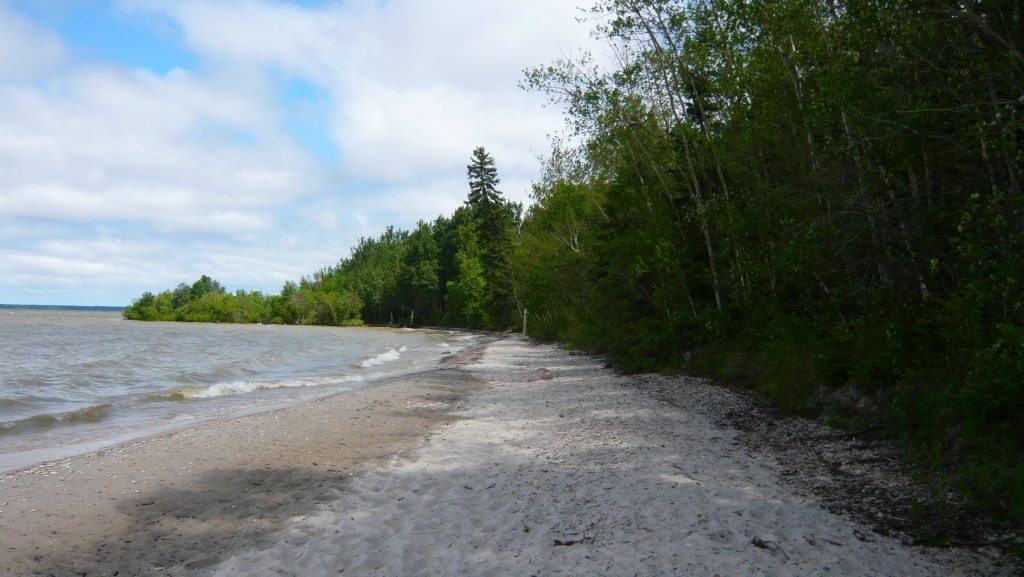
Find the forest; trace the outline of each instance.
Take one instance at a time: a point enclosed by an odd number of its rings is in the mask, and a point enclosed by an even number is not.
[[[959,490],[970,507],[1019,526],[1024,522],[1024,201],[1020,184],[1024,162],[1024,8],[1019,2],[920,0],[601,0],[589,14],[614,64],[610,66],[583,54],[526,71],[523,86],[547,95],[566,110],[568,134],[552,143],[527,209],[502,196],[495,161],[482,147],[471,154],[468,200],[453,215],[360,241],[347,259],[284,287],[280,296],[226,292],[209,278],[156,295],[146,293],[125,312],[127,318],[332,324],[393,323],[518,330],[526,313],[529,336],[604,354],[623,372],[686,370],[752,386],[787,410],[825,416],[853,429],[875,429],[905,446],[908,461]]]
[[[471,164],[467,168],[470,190],[465,204],[448,217],[439,217],[431,223],[421,221],[412,232],[389,227],[377,238],[362,238],[352,250],[350,256],[295,282],[287,281],[278,296],[244,291],[227,292],[219,282],[205,275],[191,285],[184,283],[158,294],[145,293],[123,312],[126,319],[139,320],[332,325],[348,326],[368,324],[442,325],[477,329],[510,328],[519,322],[518,302],[515,297],[510,258],[522,220],[522,205],[507,201],[498,189],[499,180],[494,160],[482,146],[473,151]]]

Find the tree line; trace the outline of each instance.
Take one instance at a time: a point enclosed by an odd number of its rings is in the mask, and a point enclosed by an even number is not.
[[[377,239],[362,239],[349,257],[297,284],[286,284],[281,296],[209,295],[190,287],[148,298],[144,295],[125,316],[157,302],[262,301],[262,321],[300,323],[403,322],[504,329],[518,327],[525,309],[533,337],[554,340],[608,355],[626,372],[684,367],[759,388],[785,408],[825,414],[849,425],[878,428],[902,441],[915,461],[942,474],[977,507],[1003,519],[1024,522],[1024,8],[1021,3],[995,0],[602,0],[592,10],[614,66],[598,66],[586,54],[527,71],[524,87],[546,93],[565,108],[571,136],[554,140],[527,212],[498,193],[493,160],[482,148],[474,151],[469,169],[470,193],[464,206],[448,216],[403,232],[390,228]]]
[[[524,222],[513,262],[518,293],[531,312],[532,334],[608,353],[629,371],[686,367],[727,379],[752,383],[787,408],[829,415],[857,427],[877,427],[902,440],[915,461],[943,474],[977,505],[1002,518],[1024,523],[1024,201],[1021,185],[1024,162],[1024,3],[995,0],[759,0],[601,0],[592,13],[616,65],[602,68],[583,55],[531,70],[524,84],[565,105],[574,140],[554,146]]]
[[[509,261],[522,214],[522,205],[506,200],[498,188],[500,181],[493,157],[481,146],[473,151],[467,170],[469,191],[466,202],[449,217],[442,216],[431,222],[419,222],[411,232],[389,227],[377,238],[360,238],[349,257],[299,280],[286,282],[278,296],[240,290],[229,293],[216,281],[205,275],[191,285],[182,282],[176,289],[155,294],[145,293],[124,311],[125,318],[136,320],[330,325],[352,326],[368,323],[417,325],[440,324],[478,329],[513,327],[519,317]]]

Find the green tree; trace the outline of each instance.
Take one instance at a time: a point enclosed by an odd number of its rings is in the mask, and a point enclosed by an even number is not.
[[[442,289],[440,283],[440,250],[435,239],[433,227],[427,223],[420,221],[415,230],[410,233],[405,242],[404,259],[400,276],[402,299],[422,322],[430,319],[439,320],[438,314],[443,310]]]
[[[506,327],[514,324],[518,316],[516,312],[518,308],[514,293],[509,258],[513,233],[520,217],[521,207],[508,203],[496,186],[500,183],[493,158],[483,147],[477,147],[472,154],[471,163],[466,167],[470,189],[466,202],[470,212],[479,248],[479,259],[487,282],[489,317],[497,326]]]
[[[193,299],[202,297],[203,295],[211,293],[222,293],[224,290],[220,283],[206,275],[202,275],[190,288],[192,297]]]
[[[473,150],[470,163],[467,167],[467,173],[469,181],[470,191],[467,198],[467,204],[482,213],[491,213],[497,211],[504,201],[501,193],[497,190],[497,186],[500,182],[493,158],[483,147],[478,147]]]
[[[447,282],[447,303],[454,323],[461,324],[470,328],[487,328],[492,324],[490,292],[475,234],[471,228],[459,228],[460,246],[456,256],[459,273],[456,279]]]
[[[404,258],[405,243],[408,233],[389,226],[378,239],[362,238],[352,252],[352,256],[342,261],[335,269],[322,273],[322,278],[338,287],[352,288],[364,304],[362,317],[377,322],[390,322],[402,317],[403,305],[398,290],[398,286]]]
[[[1008,480],[1024,474],[1024,440],[1008,415],[1024,412],[1019,358],[1024,312],[1020,286],[1024,197],[1021,192],[1024,73],[1024,14],[1017,4],[1001,2],[877,2],[866,0],[603,0],[594,8],[601,35],[618,48],[620,68],[606,72],[584,59],[560,62],[529,72],[526,82],[565,104],[577,135],[587,179],[564,179],[578,189],[547,181],[527,218],[514,260],[516,283],[544,333],[608,352],[626,368],[659,368],[681,363],[695,351],[701,364],[729,377],[750,379],[778,401],[793,408],[834,410],[829,387],[852,387],[884,400],[885,411],[856,418],[901,423],[901,434],[922,458],[957,471],[965,491],[999,507],[998,514],[1024,519],[1024,489]],[[546,300],[534,293],[557,294],[560,274],[585,286],[573,298]],[[554,155],[544,170],[555,172],[566,157]],[[592,206],[598,219],[579,219]]]

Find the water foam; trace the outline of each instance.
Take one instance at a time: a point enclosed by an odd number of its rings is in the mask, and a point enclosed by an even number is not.
[[[288,388],[320,386],[360,381],[364,378],[354,375],[343,377],[327,377],[287,380],[274,382],[235,381],[218,383],[205,387],[182,387],[158,396],[160,400],[178,400],[205,399],[233,395],[246,394],[266,390]]]
[[[398,360],[403,352],[406,352],[407,348],[408,347],[402,346],[397,349],[393,347],[387,351],[378,355],[364,359],[355,365],[357,368],[369,368],[390,362]]]

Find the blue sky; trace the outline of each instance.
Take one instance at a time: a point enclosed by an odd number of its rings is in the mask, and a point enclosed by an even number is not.
[[[495,157],[506,195],[524,202],[550,135],[563,129],[560,111],[543,107],[545,97],[516,88],[524,69],[570,55],[591,42],[575,0],[365,0],[288,2],[265,0],[0,0],[0,181],[0,303],[35,304],[125,305],[145,290],[158,291],[209,273],[228,287],[276,292],[284,282],[338,261],[361,236],[374,236],[390,224],[406,227],[451,211],[465,198],[465,166],[474,147],[484,145]]]

